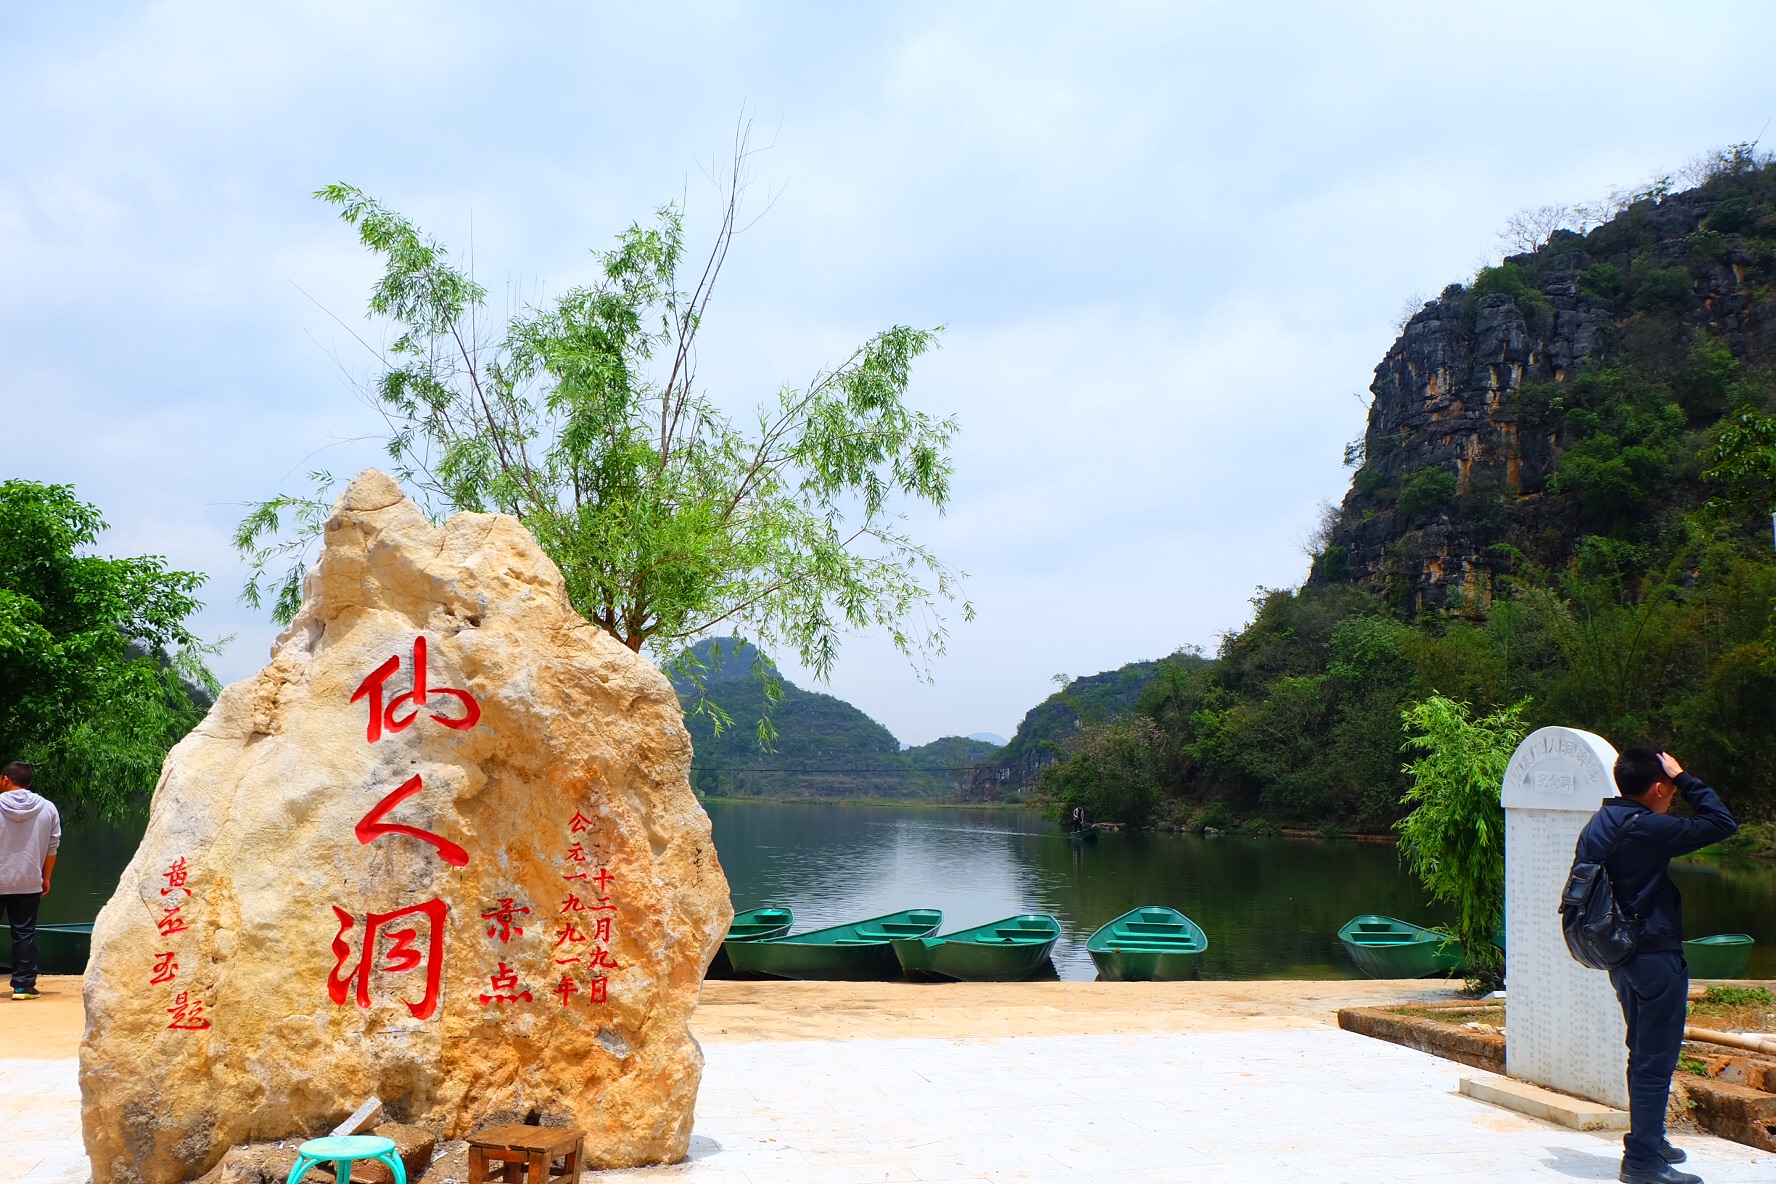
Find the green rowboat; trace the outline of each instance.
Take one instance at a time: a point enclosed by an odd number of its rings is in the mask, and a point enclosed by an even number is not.
[[[1129,912],[1099,928],[1087,941],[1087,949],[1097,967],[1100,978],[1106,981],[1174,981],[1192,977],[1209,941],[1197,923],[1173,909],[1159,906],[1144,906]]]
[[[727,948],[728,942],[742,942],[779,937],[787,934],[793,923],[793,913],[790,909],[760,908],[737,913],[730,925],[723,943],[716,953],[706,974],[706,978],[727,979],[733,977],[734,972]]]
[[[40,924],[36,925],[36,940],[40,974],[84,974],[89,957],[93,922]],[[0,969],[10,971],[12,967],[10,925],[0,924]]]
[[[1337,933],[1352,959],[1367,976],[1380,979],[1411,978],[1453,974],[1463,969],[1464,958],[1459,946],[1448,942],[1443,934],[1393,918],[1375,915],[1361,915],[1347,922]]]
[[[984,925],[941,936],[894,939],[891,945],[907,978],[919,980],[939,978],[975,982],[1024,981],[1042,970],[1060,933],[1059,922],[1052,916],[1027,914],[1010,917]]]
[[[932,934],[942,922],[941,910],[916,908],[855,923],[835,926],[792,936],[730,943],[726,947],[734,972],[793,979],[866,980],[898,977],[900,970],[891,942],[898,938],[919,938]]]
[[[1720,934],[1684,941],[1684,954],[1691,978],[1720,979],[1741,979],[1747,977],[1750,956],[1754,942],[1751,936],[1744,934]]]

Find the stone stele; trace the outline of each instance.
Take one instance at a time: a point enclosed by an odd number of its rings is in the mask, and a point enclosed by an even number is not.
[[[1616,795],[1612,770],[1618,753],[1600,736],[1573,728],[1545,727],[1524,738],[1509,762],[1500,793],[1506,817],[1506,1068],[1509,1076],[1622,1109],[1627,1108],[1625,1022],[1606,972],[1585,967],[1572,958],[1565,945],[1558,908],[1580,831],[1605,799]]]
[[[161,774],[144,839],[95,925],[80,1062],[85,1141],[96,1184],[172,1184],[201,1175],[239,1142],[322,1134],[371,1094],[384,1100],[390,1117],[453,1138],[502,1120],[585,1127],[589,1167],[620,1167],[682,1160],[687,1150],[703,1057],[687,1028],[704,972],[731,920],[728,888],[688,776],[692,748],[672,686],[653,666],[575,614],[558,569],[514,518],[464,512],[437,527],[380,471],[359,475],[336,505],[300,611],[258,676],[227,687],[203,723],[172,750]]]

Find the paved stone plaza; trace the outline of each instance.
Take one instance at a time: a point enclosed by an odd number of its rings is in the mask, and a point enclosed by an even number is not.
[[[869,1181],[1102,1181],[1106,1184],[1214,1180],[1352,1182],[1614,1180],[1620,1136],[1573,1132],[1493,1108],[1455,1093],[1461,1065],[1328,1027],[1301,1030],[1016,1037],[977,1041],[933,1039],[711,1043],[690,1162],[672,1167],[600,1174],[599,1181],[683,1180],[697,1184],[846,1184]],[[0,1060],[0,1180],[79,1184],[89,1177],[80,1149],[75,1061]],[[1712,1184],[1771,1180],[1776,1157],[1706,1136],[1687,1136],[1692,1168]]]

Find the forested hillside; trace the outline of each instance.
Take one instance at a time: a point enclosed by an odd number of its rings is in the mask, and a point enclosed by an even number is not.
[[[1401,707],[1436,691],[1485,710],[1525,701],[1529,723],[1592,728],[1621,746],[1644,738],[1669,746],[1749,817],[1776,815],[1776,571],[1771,518],[1776,463],[1776,171],[1767,158],[1745,145],[1716,155],[1696,188],[1674,193],[1661,184],[1617,206],[1600,225],[1548,230],[1537,246],[1446,290],[1411,317],[1375,373],[1367,431],[1346,453],[1355,470],[1348,494],[1324,523],[1309,579],[1301,589],[1261,592],[1248,626],[1226,637],[1212,663],[1166,660],[1127,715],[1080,726],[1039,781],[1043,796],[1126,821],[1195,824],[1237,817],[1308,826],[1386,827],[1399,816]]]
[[[1134,662],[1109,671],[1076,678],[1056,676],[1062,687],[1026,713],[1010,741],[978,766],[972,775],[975,797],[1014,796],[1031,786],[1041,769],[1054,762],[1080,727],[1086,724],[1102,724],[1133,712],[1140,704],[1142,694],[1166,662],[1197,666],[1207,661],[1198,655],[1181,653],[1166,659]]]
[[[675,678],[694,744],[693,787],[703,796],[958,800],[966,795],[972,766],[999,750],[994,745],[961,737],[948,737],[904,751],[892,733],[854,706],[833,696],[804,690],[785,680],[750,646],[729,637],[699,643],[694,652],[703,666],[701,691],[684,672]],[[718,735],[713,715],[696,709],[699,693],[726,714],[728,721]],[[767,687],[774,679],[782,697],[766,709]],[[758,723],[766,718],[774,735],[761,744]]]

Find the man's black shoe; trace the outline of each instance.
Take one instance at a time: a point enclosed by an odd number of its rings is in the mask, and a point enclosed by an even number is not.
[[[1673,1165],[1685,1162],[1687,1157],[1684,1151],[1676,1147],[1668,1140],[1662,1140],[1659,1154],[1665,1163]]]
[[[1655,1168],[1641,1169],[1632,1169],[1623,1164],[1617,1178],[1625,1184],[1703,1184],[1702,1177],[1689,1173],[1683,1172],[1668,1164],[1662,1164]]]

